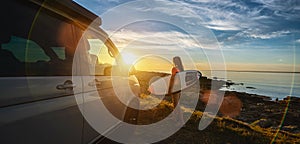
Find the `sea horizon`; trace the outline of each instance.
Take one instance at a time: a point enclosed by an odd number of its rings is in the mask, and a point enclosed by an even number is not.
[[[246,93],[262,95],[271,97],[273,99],[277,99],[275,98],[282,99],[287,96],[291,96],[300,97],[300,72],[289,72],[267,71],[240,71],[226,70],[226,77],[220,77],[220,75],[224,75],[223,71],[214,71],[214,72],[202,70],[203,75],[208,77],[212,79],[215,79],[227,81],[229,80],[235,83],[235,84],[227,88],[225,87],[220,90],[231,91],[246,92]]]

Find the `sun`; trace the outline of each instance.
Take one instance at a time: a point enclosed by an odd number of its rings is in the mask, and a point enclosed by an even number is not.
[[[121,53],[123,59],[126,64],[133,65],[135,61],[137,58],[134,54],[126,52],[125,53]]]

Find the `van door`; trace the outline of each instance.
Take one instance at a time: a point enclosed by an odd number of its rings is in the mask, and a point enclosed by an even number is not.
[[[123,123],[137,124],[138,108],[139,104],[138,100],[139,90],[139,85],[137,80],[134,75],[129,75],[125,68],[123,71],[119,56],[117,56],[118,50],[115,48],[109,46],[113,45],[104,34],[100,33],[101,29],[99,31],[95,31],[92,29],[87,29],[84,33],[79,43],[80,44],[85,45],[86,50],[81,55],[85,60],[81,59],[82,67],[81,66],[83,77],[83,91],[84,103],[80,108],[86,120],[84,124],[84,142],[95,141],[101,143],[113,143],[113,141],[104,137],[112,136],[112,135],[116,136],[121,130]],[[125,130],[127,133],[121,136],[130,139],[134,132],[134,128],[129,128]],[[137,109],[129,108],[129,103]],[[119,91],[116,93],[117,88]],[[78,56],[77,53],[74,55]]]

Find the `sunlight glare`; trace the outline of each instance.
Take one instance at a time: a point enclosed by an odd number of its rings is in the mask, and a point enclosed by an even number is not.
[[[133,65],[135,61],[137,58],[134,54],[130,53],[125,52],[127,53],[122,53],[122,57],[125,63],[128,64]]]

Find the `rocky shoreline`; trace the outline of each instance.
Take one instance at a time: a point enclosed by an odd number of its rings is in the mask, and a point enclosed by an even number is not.
[[[227,97],[231,97],[233,96],[240,100],[242,104],[239,115],[231,118],[248,123],[252,125],[257,125],[263,128],[279,129],[293,133],[300,133],[300,98],[287,96],[282,100],[277,99],[273,101],[271,97],[261,95],[253,94],[249,94],[244,92],[228,91],[224,92],[224,101]],[[219,80],[212,80],[204,77],[200,80],[203,85],[210,85],[212,81],[216,83],[224,83],[224,81]],[[200,101],[199,108],[200,111],[203,111],[206,105]],[[212,90],[207,86],[202,88],[202,90],[206,88],[206,90]],[[225,86],[230,86],[226,80]],[[230,82],[231,85],[235,84],[234,82]],[[219,116],[223,116],[220,112]],[[232,101],[236,101],[236,99],[232,100]]]
[[[264,129],[268,131],[275,131],[273,132],[279,131],[283,133],[287,133],[292,135],[296,135],[296,141],[300,141],[300,98],[288,96],[282,100],[273,100],[267,96],[259,95],[233,91],[224,91],[218,90],[224,86],[229,86],[228,81],[224,81],[215,79],[210,79],[206,77],[202,77],[200,80],[200,87],[201,87],[199,99],[196,109],[197,111],[202,112],[204,111],[211,93],[215,93],[212,95],[219,96],[223,94],[224,98],[219,111],[217,115],[219,118],[232,119],[232,121],[237,121],[237,123],[242,123],[250,127],[255,128]],[[144,95],[148,95],[149,93],[147,89],[149,85],[149,81],[168,75],[169,74],[164,73],[150,72],[138,72],[136,75],[140,83],[141,87],[141,91]],[[190,121],[187,124],[191,126],[183,130],[193,135],[195,125],[190,123],[194,123]],[[207,131],[215,133],[215,129]],[[229,84],[233,85],[236,83],[232,82]],[[215,85],[212,88],[212,82]],[[271,136],[266,139],[270,140]],[[265,142],[264,140],[258,142]],[[216,125],[219,125],[217,121]],[[217,132],[221,132],[218,129]],[[179,132],[178,134],[183,134]],[[170,111],[170,108],[167,110]],[[235,138],[239,139],[238,137]],[[291,140],[294,141],[295,139]],[[162,112],[164,111],[160,110]]]

